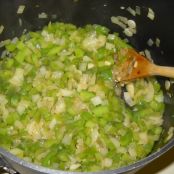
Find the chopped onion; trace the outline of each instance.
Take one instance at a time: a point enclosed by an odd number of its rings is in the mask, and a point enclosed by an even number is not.
[[[49,125],[49,128],[52,129],[56,126],[57,122],[58,121],[54,118],[55,119],[52,119]]]
[[[123,6],[121,6],[120,9],[124,10],[126,8]]]
[[[158,126],[162,125],[163,121],[163,118],[162,118],[158,116],[151,116],[150,118],[149,116],[149,121],[151,121],[151,123],[155,125],[160,125]]]
[[[109,40],[114,40],[115,39],[115,35],[113,34],[109,34],[108,37]]]
[[[0,25],[0,34],[3,32],[4,28],[4,26],[2,25]]]
[[[133,32],[128,28],[125,28],[124,31],[125,35],[129,37],[132,37],[133,36]]]
[[[23,157],[24,153],[23,150],[22,150],[18,148],[14,148],[10,150],[11,153],[20,157]]]
[[[164,100],[164,96],[162,95],[157,95],[156,97],[155,95],[155,100],[158,102],[162,103]]]
[[[168,90],[170,89],[170,84],[171,84],[169,80],[166,80],[165,83],[165,89]]]
[[[132,97],[133,99],[134,95],[135,91],[134,93],[134,87],[133,83],[128,83],[126,86],[126,88],[129,93],[130,97]]]
[[[170,127],[168,131],[168,135],[165,141],[167,141],[171,139],[173,137],[174,133],[174,127]]]
[[[150,8],[148,8],[148,12],[147,17],[152,20],[154,20],[155,16],[155,15],[154,11]]]
[[[25,6],[26,5],[21,5],[18,7],[17,14],[22,14],[24,12]]]
[[[130,28],[136,28],[136,24],[134,20],[128,20],[127,23]]]
[[[116,149],[119,149],[120,147],[120,143],[118,139],[113,137],[110,137],[111,142],[112,142]]]
[[[73,95],[73,91],[66,89],[60,89],[59,94],[59,96],[68,97],[69,97]]]
[[[43,19],[48,18],[48,16],[45,12],[41,12],[43,13],[38,14],[38,18]]]
[[[136,159],[137,154],[134,146],[132,145],[130,145],[128,149],[128,153],[129,153],[131,157]]]
[[[15,44],[19,39],[16,37],[14,37],[11,42]]]
[[[68,134],[65,134],[65,135],[62,140],[62,142],[64,145],[68,145],[71,144],[72,138],[72,133]]]
[[[136,34],[136,28],[134,28],[128,27],[129,31],[133,33],[134,34]]]
[[[91,143],[94,144],[95,144],[99,136],[98,126],[93,127],[95,128],[91,128]]]
[[[24,127],[22,123],[20,122],[22,121],[16,120],[14,124],[17,129],[23,129]]]
[[[102,165],[102,166],[107,167],[113,166],[112,165],[113,162],[111,158],[105,158],[104,160],[103,158]]]
[[[148,142],[148,137],[147,132],[141,132],[140,134],[139,132],[139,136],[140,140],[139,138],[139,144],[147,144]]]
[[[84,56],[83,59],[84,62],[91,62],[91,58],[87,56]]]
[[[23,82],[24,78],[24,69],[18,68],[17,68],[14,74],[14,75],[9,81],[12,85],[17,86],[21,86]]]
[[[23,114],[28,107],[29,106],[29,102],[25,100],[21,100],[18,105],[17,107],[17,111],[21,116]]]
[[[134,16],[136,16],[136,11],[130,7],[129,8],[128,6],[127,11]]]
[[[52,14],[51,17],[53,19],[57,19],[57,15],[56,14]]]
[[[141,8],[138,6],[136,6],[135,10],[137,15],[141,15]]]
[[[107,42],[106,45],[106,49],[111,50],[115,48],[115,45],[111,43]]]
[[[96,106],[102,104],[102,100],[101,100],[100,96],[95,96],[97,97],[93,97],[91,100],[92,104]]]
[[[145,51],[145,56],[151,61],[153,62],[153,59],[152,59],[150,51],[148,49],[145,49],[144,53]]]
[[[128,18],[122,16],[118,16],[118,19],[122,22],[126,24],[127,24],[128,20]]]
[[[22,19],[20,17],[18,21],[19,21],[19,26],[22,26]]]
[[[66,108],[66,107],[65,103],[63,99],[59,99],[61,100],[57,100],[59,101],[57,102],[53,111],[53,113],[54,113],[58,114],[64,112]]]
[[[71,164],[70,166],[70,170],[75,170],[81,166],[82,165],[78,163],[76,164]],[[76,0],[76,1],[74,0],[74,2],[79,2]]]
[[[160,39],[158,38],[156,38],[155,45],[156,43],[156,47],[160,47]]]
[[[92,34],[88,36],[83,40],[82,44],[83,48],[89,51],[95,51],[101,47],[105,45],[106,41],[106,36],[102,35],[97,36],[96,33],[92,33]]]
[[[147,42],[147,45],[151,47],[154,43],[154,42],[150,37]]]
[[[6,105],[8,102],[8,100],[7,100],[5,95],[0,94],[0,104],[2,105]]]
[[[82,62],[81,64],[80,62],[79,69],[79,70],[83,72],[86,71],[87,65],[87,63],[86,62]]]
[[[134,103],[129,93],[130,92],[124,92],[124,97],[125,101],[129,106],[133,106],[134,104]]]
[[[117,18],[119,17],[112,16],[111,18],[111,22],[118,25],[122,28],[125,29],[126,27],[126,25]]]
[[[145,93],[147,93],[145,97],[145,99],[148,103],[149,102],[153,99],[155,93],[154,88],[152,84],[153,83],[148,83],[146,86],[146,88],[147,92]]]
[[[94,67],[94,64],[93,63],[89,63],[88,65],[88,69],[90,69]]]

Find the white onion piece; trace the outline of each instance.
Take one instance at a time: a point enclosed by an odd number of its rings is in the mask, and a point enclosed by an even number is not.
[[[138,6],[136,6],[135,10],[137,15],[141,15],[141,8]]]
[[[17,86],[21,86],[24,80],[24,69],[18,68],[17,68],[13,76],[9,81],[12,85]]]
[[[152,62],[153,62],[153,59],[152,59],[150,51],[147,49],[145,49],[144,53],[145,51],[145,55],[148,59],[149,60]]]
[[[102,166],[104,167],[108,167],[112,166],[113,161],[111,160],[113,159],[107,158],[106,158],[102,160]]]
[[[154,43],[154,42],[150,37],[147,42],[147,45],[151,47]]]
[[[96,106],[102,104],[102,100],[101,100],[100,96],[96,96],[91,99],[92,104]]]
[[[122,28],[125,29],[126,27],[126,25],[117,18],[119,17],[112,16],[111,18],[111,22],[118,25]]]
[[[162,103],[164,100],[164,96],[162,95],[157,95],[156,97],[155,95],[155,100],[158,102]]]
[[[130,92],[124,92],[124,97],[125,101],[129,106],[133,106],[134,104],[134,103],[129,93]]]
[[[123,32],[124,32],[126,36],[131,37],[133,36],[133,32],[128,28],[125,28]]]
[[[21,5],[18,7],[17,14],[22,14],[24,12],[25,6],[26,5]]]
[[[165,89],[168,90],[170,89],[170,84],[171,84],[169,80],[166,80],[165,83]]]
[[[132,145],[130,145],[128,149],[128,152],[131,157],[135,159],[136,159],[137,154],[134,146]]]
[[[123,6],[121,6],[120,9],[124,10],[126,8]]]
[[[165,141],[167,141],[171,139],[173,137],[174,133],[174,127],[170,127],[168,131],[168,135]]]
[[[128,18],[127,17],[119,16],[118,15],[118,19],[122,22],[126,24],[127,24],[128,20]]]
[[[63,144],[68,145],[71,143],[72,139],[72,134],[67,134],[63,137],[62,142]]]
[[[156,47],[160,47],[160,39],[158,38],[156,38],[155,45],[156,43]]]
[[[150,124],[159,125],[159,126],[162,125],[163,121],[163,120],[164,119],[158,116],[152,116],[148,118],[150,119],[148,120],[152,123]]]
[[[128,20],[127,23],[130,28],[136,28],[136,24],[134,20]]]
[[[148,142],[148,137],[147,132],[142,132],[140,133],[139,134],[139,144],[147,144]]]
[[[146,87],[147,93],[145,97],[145,99],[148,103],[149,102],[153,99],[155,91],[154,92],[154,88],[152,84],[153,83],[148,83],[148,85]]]
[[[22,19],[20,17],[18,21],[19,22],[19,26],[22,26]]]
[[[152,20],[154,20],[155,16],[155,15],[154,11],[150,8],[148,8],[148,12],[147,17]]]
[[[132,97],[133,99],[134,95],[135,91],[134,93],[134,87],[133,83],[130,83],[126,85],[126,88],[130,95],[130,97]]]
[[[0,34],[3,32],[4,28],[4,26],[2,24],[0,27]]]
[[[81,166],[82,165],[78,163],[76,164],[71,164],[70,166],[70,170],[75,170]],[[73,2],[79,2],[77,0]]]
[[[38,18],[43,19],[49,18],[48,17],[48,16],[45,12],[41,12],[43,13],[38,14]]]
[[[136,16],[136,11],[130,7],[129,8],[128,6],[127,11],[134,16]]]

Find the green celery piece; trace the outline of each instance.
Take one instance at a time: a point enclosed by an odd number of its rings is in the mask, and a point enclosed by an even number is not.
[[[99,117],[103,117],[107,114],[109,113],[109,108],[106,106],[99,106],[95,108],[94,108],[92,112],[93,112],[95,116]]]
[[[62,51],[63,47],[61,46],[55,46],[49,50],[47,54],[49,56],[57,55],[58,54]]]
[[[98,77],[102,78],[104,80],[112,80],[112,68],[111,67],[107,67],[106,66],[98,68],[98,74],[97,72]]]
[[[16,48],[16,44],[12,43],[8,44],[5,46],[8,51],[13,52]]]
[[[84,56],[84,51],[82,49],[78,48],[76,49],[75,50],[75,56],[78,58],[80,58]]]
[[[6,63],[6,67],[9,69],[13,67],[14,63],[14,59],[11,58],[7,60]]]
[[[30,59],[31,53],[31,51],[27,48],[26,47],[19,52],[17,54],[15,57],[15,59],[16,59],[18,63],[23,63],[24,61],[25,60],[29,62],[30,64],[31,60],[31,57]]]
[[[12,125],[16,122],[15,121],[19,119],[19,115],[17,113],[13,112],[14,113],[10,113],[6,119],[6,123],[9,125]]]
[[[106,35],[108,34],[109,30],[107,27],[95,24],[94,27],[97,33],[97,34],[101,34]]]
[[[90,101],[91,98],[95,96],[96,95],[92,92],[86,91],[88,90],[84,90],[80,92],[80,96],[81,100],[86,102]]]
[[[120,139],[120,144],[125,147],[132,142],[133,138],[133,135],[131,130],[127,130],[125,135],[121,136]]]

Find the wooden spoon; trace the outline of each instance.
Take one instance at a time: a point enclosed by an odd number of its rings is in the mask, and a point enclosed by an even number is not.
[[[167,77],[174,78],[174,67],[169,67],[156,65],[151,62],[146,58],[143,56],[139,54],[134,50],[130,48],[126,49],[121,50],[118,56],[126,57],[127,59],[126,61],[119,66],[113,71],[114,77],[118,82],[128,81],[143,77],[156,75],[163,76]]]

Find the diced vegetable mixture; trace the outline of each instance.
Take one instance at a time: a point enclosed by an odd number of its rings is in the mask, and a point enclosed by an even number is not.
[[[163,121],[162,116],[164,108],[162,91],[156,79],[152,78],[140,79],[127,84],[123,95],[124,99],[118,93],[119,87],[115,87],[114,81],[112,77],[112,72],[114,64],[114,55],[123,48],[130,47],[119,38],[117,33],[110,34],[108,29],[99,25],[89,25],[79,28],[71,24],[57,23],[50,24],[41,31],[28,33],[5,43],[5,53],[0,63],[0,146],[6,149],[15,155],[27,161],[43,166],[55,169],[74,171],[96,171],[114,169],[130,164],[148,155],[151,151],[155,142],[159,137],[162,130],[161,126]]]

